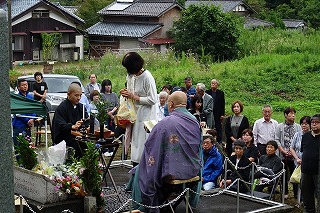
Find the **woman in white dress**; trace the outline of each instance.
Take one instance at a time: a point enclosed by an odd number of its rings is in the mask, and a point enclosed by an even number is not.
[[[131,153],[131,160],[133,163],[135,165],[139,163],[144,148],[144,144],[148,136],[144,128],[144,121],[152,120],[156,120],[156,113],[155,104],[157,101],[157,93],[155,81],[151,73],[143,68],[144,62],[143,58],[139,54],[135,52],[128,52],[124,57],[122,61],[122,65],[127,69],[127,89],[120,90],[120,94],[124,97],[131,98],[134,102],[137,115],[137,120],[132,126]]]

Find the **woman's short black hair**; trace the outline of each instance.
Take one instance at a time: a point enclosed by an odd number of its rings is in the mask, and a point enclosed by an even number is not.
[[[309,116],[303,116],[300,120],[300,125],[304,122],[302,121],[306,121],[307,125],[308,123],[311,128],[311,117]]]
[[[144,63],[144,59],[136,52],[129,52],[123,57],[122,64],[127,70],[127,73],[130,74],[135,74],[139,72],[143,67]]]
[[[278,149],[278,145],[276,141],[272,140],[268,141],[266,145],[272,145],[275,149],[276,151]]]
[[[41,72],[35,72],[34,75],[34,79],[36,79],[36,76],[41,76],[41,80],[43,77],[43,76]]]
[[[101,93],[105,93],[105,86],[109,86],[110,85],[111,86],[110,93],[112,93],[112,84],[111,80],[107,79],[106,79],[102,81],[101,86]]]

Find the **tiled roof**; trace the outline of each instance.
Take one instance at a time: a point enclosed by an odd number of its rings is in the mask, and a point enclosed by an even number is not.
[[[282,20],[287,28],[298,28],[306,25],[304,21],[304,20],[288,19],[284,19]]]
[[[262,20],[257,18],[251,17],[247,17],[246,16],[245,21],[244,27],[247,28],[265,27],[270,27],[274,25],[274,23]]]
[[[128,23],[112,23],[98,22],[98,23],[94,25],[87,29],[88,34],[91,35],[101,35],[110,36],[127,37],[142,38],[159,29],[163,26],[159,24],[150,24]]]
[[[131,16],[140,16],[157,17],[161,16],[164,13],[173,7],[177,6],[181,8],[179,5],[173,2],[155,0],[153,1],[137,1],[130,3],[122,3],[116,2],[116,1],[112,3],[98,12],[98,14],[105,15],[112,15]]]
[[[190,1],[186,1],[185,3],[185,6],[186,8],[191,5],[198,5],[203,4],[208,5],[212,5],[212,4],[216,6],[221,8],[223,12],[228,12],[232,11],[235,7],[244,2],[240,1],[204,1],[198,0],[200,1],[194,0]]]
[[[12,12],[12,18],[14,18],[23,12],[34,6],[40,2],[42,1],[40,0],[12,0],[11,4]],[[7,4],[5,3],[0,6],[0,7],[6,11],[7,11]]]
[[[41,2],[43,2],[47,4],[51,4],[53,7],[57,7],[57,8],[73,17],[81,22],[85,23],[84,22],[84,20],[72,13],[68,10],[62,6],[58,3],[50,3],[49,1],[45,0],[12,0],[11,6],[12,8],[12,19],[16,17],[22,13],[28,10]],[[7,12],[7,4],[5,3],[1,5],[0,4],[0,8],[6,10]]]

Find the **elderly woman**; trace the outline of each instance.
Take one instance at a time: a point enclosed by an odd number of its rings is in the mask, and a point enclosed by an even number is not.
[[[252,162],[257,162],[258,160],[258,149],[254,144],[254,142],[253,133],[251,129],[245,129],[242,133],[241,139],[243,140],[246,145],[246,149],[244,153],[245,157],[246,157]]]
[[[220,183],[220,188],[223,188],[225,185],[228,186],[234,181],[238,178],[239,178],[247,182],[249,181],[250,170],[250,166],[249,166],[251,163],[248,158],[245,157],[244,154],[246,147],[245,143],[240,139],[234,142],[234,147],[235,155],[231,156],[230,159],[233,165],[230,165],[230,163],[228,163],[228,167],[223,169],[228,170],[226,180],[222,179]],[[248,189],[244,184],[241,180],[239,188],[240,192],[244,193],[248,191]],[[237,184],[234,184],[230,189],[230,190],[237,191]]]
[[[302,136],[311,130],[311,117],[309,116],[303,116],[300,120],[301,131],[296,132],[291,142],[290,149],[290,151],[292,155],[294,158],[295,167],[297,167],[299,165],[301,165],[302,159],[302,152],[300,151],[301,147]],[[293,185],[294,197],[297,198],[298,196],[298,184],[294,183],[292,183]]]
[[[139,54],[135,52],[128,52],[124,57],[122,61],[122,65],[126,68],[128,74],[126,79],[127,83],[127,89],[121,89],[120,92],[123,97],[132,99],[134,103],[137,116],[136,122],[132,125],[131,144],[131,158],[133,165],[137,165],[140,161],[141,156],[143,151],[145,142],[148,136],[144,128],[144,121],[152,120],[156,120],[156,112],[155,105],[157,101],[157,93],[155,81],[151,73],[143,68],[144,62],[143,58]]]
[[[167,102],[169,94],[165,91],[161,91],[159,94],[159,101],[156,105],[156,117],[157,121],[159,121],[163,119],[165,117],[164,112],[165,105]]]
[[[260,168],[260,172],[259,170],[255,175],[255,178],[259,178],[260,179],[260,183],[262,183],[267,180],[268,181],[276,176],[274,176],[274,175],[280,172],[282,168],[282,162],[280,158],[276,155],[276,151],[278,148],[278,144],[274,141],[268,141],[266,147],[266,155],[262,155],[259,160],[258,164]],[[267,185],[265,185],[261,184],[261,185],[256,186],[255,190],[258,191],[262,191]],[[272,181],[269,185],[269,186],[274,183]]]
[[[301,143],[302,137],[305,133],[310,131],[311,129],[311,117],[309,116],[303,116],[300,120],[300,125],[302,129],[302,131],[296,132],[291,142],[291,145],[290,150],[292,154],[292,155],[295,159],[295,164],[296,166],[301,165],[302,154],[300,150],[301,148]]]
[[[233,115],[228,117],[226,121],[225,130],[227,140],[226,149],[226,153],[230,156],[232,152],[232,148],[233,144],[236,140],[241,138],[242,133],[245,129],[249,128],[249,123],[248,118],[241,114],[243,110],[244,107],[241,101],[237,100],[232,103],[231,108],[232,112],[234,113]]]

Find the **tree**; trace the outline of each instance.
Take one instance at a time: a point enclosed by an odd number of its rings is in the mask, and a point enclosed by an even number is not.
[[[47,60],[52,59],[53,54],[53,50],[56,45],[60,43],[59,42],[62,36],[62,33],[41,33],[42,40],[42,44],[43,60],[45,61],[49,61]]]
[[[112,0],[78,0],[79,10],[77,14],[80,17],[86,22],[84,27],[87,28],[95,24],[101,20],[101,16],[98,14],[96,13],[114,1]]]
[[[173,27],[169,33],[175,41],[174,47],[177,52],[191,52],[196,54],[200,57],[207,56],[209,55],[214,61],[221,60],[228,60],[237,57],[239,53],[239,44],[238,40],[240,33],[240,27],[244,26],[239,24],[241,20],[231,13],[223,13],[219,8],[212,5],[211,6],[203,5],[199,6],[191,5],[184,11],[183,11],[180,19],[174,23]]]
[[[302,19],[308,23],[308,26],[318,29],[320,28],[320,19],[319,15],[320,11],[320,1],[318,0],[311,0],[306,3],[306,5],[298,13]]]

